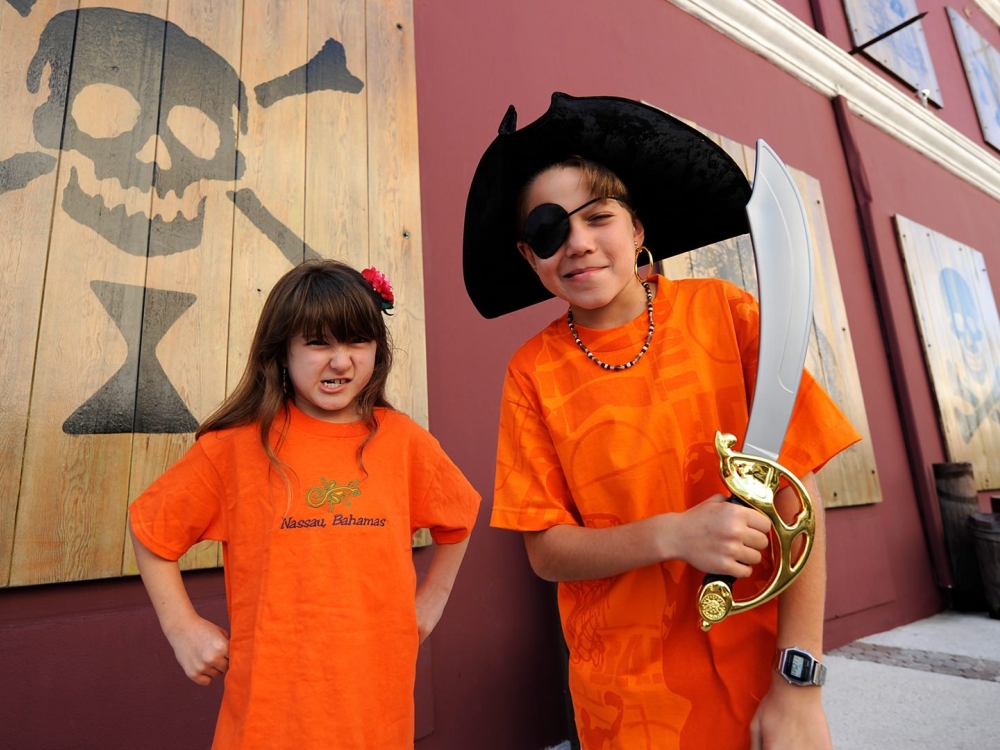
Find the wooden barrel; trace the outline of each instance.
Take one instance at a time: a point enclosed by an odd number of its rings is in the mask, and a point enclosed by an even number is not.
[[[986,607],[983,591],[983,584],[969,526],[969,518],[979,510],[972,466],[970,462],[933,463],[933,469],[948,553],[954,581],[953,602],[955,608],[962,611],[983,611]]]
[[[1000,619],[1000,513],[974,513],[967,521],[973,540],[984,590],[984,595],[990,617],[994,619]]]

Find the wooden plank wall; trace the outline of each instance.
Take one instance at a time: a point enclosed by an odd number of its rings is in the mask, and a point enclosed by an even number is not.
[[[408,1],[231,0],[168,4],[167,0],[38,0],[26,16],[0,3],[0,89],[6,108],[0,143],[0,363],[5,384],[0,401],[0,585],[23,585],[115,576],[136,571],[127,533],[127,505],[192,443],[194,425],[212,412],[241,376],[258,313],[272,284],[296,262],[318,256],[342,259],[359,269],[373,264],[388,274],[396,290],[397,310],[389,326],[400,352],[390,385],[391,401],[426,426],[427,406],[412,6]],[[204,543],[181,559],[185,569],[220,564],[218,545]],[[155,169],[162,189],[151,188]],[[59,50],[76,50],[72,62]]]
[[[946,236],[897,214],[895,222],[923,347],[949,460],[972,463],[977,491],[1000,487],[1000,457],[995,449],[1000,442],[1000,319],[982,254]]]
[[[33,133],[33,112],[48,97],[43,88],[34,96],[25,88],[26,69],[49,17],[77,3],[40,0],[32,14],[22,19],[9,5],[0,5],[0,87],[4,91],[5,125],[0,131],[0,172],[0,272],[0,366],[4,374],[5,387],[0,390],[0,584],[7,583],[14,547],[14,532],[21,482],[32,380],[50,231],[57,194],[56,173],[53,166],[58,161],[58,150],[39,148]],[[21,154],[30,155],[21,162],[13,162]]]
[[[816,477],[825,507],[871,504],[882,501],[881,492],[855,354],[849,328],[819,181],[799,170],[788,167],[804,201],[814,252],[814,303],[813,324],[805,367],[827,391],[863,437],[862,441],[846,450],[829,462]],[[752,244],[748,234],[724,242],[718,243],[660,262],[661,271],[669,278],[715,277],[727,279],[757,296],[757,285]],[[752,181],[755,165],[755,149],[689,123],[722,147]]]

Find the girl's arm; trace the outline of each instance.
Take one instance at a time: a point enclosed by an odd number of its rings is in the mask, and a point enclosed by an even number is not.
[[[529,560],[537,575],[548,581],[592,580],[610,577],[637,568],[671,559],[682,559],[702,571],[744,578],[751,574],[751,566],[761,561],[761,551],[767,547],[770,523],[764,515],[747,507],[726,502],[722,495],[715,495],[683,512],[667,513],[613,527],[598,529],[560,524],[545,530],[524,533]]]
[[[149,550],[130,529],[138,568],[157,615],[161,628],[174,650],[175,656],[189,678],[200,685],[209,685],[213,678],[222,676],[228,670],[229,635],[225,630],[198,615],[191,602],[183,583],[178,563],[161,557]]]
[[[822,662],[824,612],[826,579],[825,515],[814,475],[810,473],[801,479],[812,500],[816,517],[816,533],[812,555],[804,570],[780,597],[777,648],[798,647],[806,650]],[[791,685],[777,671],[772,671],[771,688],[760,704],[754,724],[753,748],[813,748],[827,750],[833,746],[822,704],[821,687]],[[799,501],[792,488],[785,488],[775,497],[776,507],[783,518],[790,519],[799,510]]]
[[[437,544],[428,570],[423,580],[416,590],[415,605],[420,643],[423,643],[440,620],[468,545],[469,536],[463,540],[453,544]]]

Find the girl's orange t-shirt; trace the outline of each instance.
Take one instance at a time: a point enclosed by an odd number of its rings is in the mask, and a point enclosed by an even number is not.
[[[712,279],[672,281],[658,276],[654,307],[655,331],[651,347],[637,365],[625,371],[606,371],[589,361],[572,338],[564,315],[522,346],[509,363],[503,392],[492,526],[535,532],[563,523],[603,529],[663,513],[683,511],[717,493],[725,493],[714,448],[716,430],[734,434],[742,446],[756,374],[759,327],[758,305],[752,296],[729,283]],[[777,625],[777,599],[722,622],[706,633],[700,630],[696,596],[703,573],[674,559],[601,580],[559,583],[559,607],[570,654],[569,677],[578,731],[584,750],[704,749],[745,748],[749,742],[748,725],[770,684]],[[779,462],[798,477],[815,470],[860,437],[826,394],[805,372]],[[603,331],[577,328],[582,341],[602,362],[628,362],[645,342],[649,322],[645,312],[625,327]],[[736,598],[746,598],[745,581],[737,584]]]
[[[438,543],[455,543],[467,538],[475,523],[480,497],[428,432],[401,413],[377,409],[380,429],[363,451],[364,472],[357,466],[356,449],[368,433],[363,423],[333,424],[315,420],[292,406],[290,426],[277,454],[288,465],[291,493],[270,465],[260,445],[257,425],[208,433],[135,501],[130,510],[132,529],[145,546],[162,557],[176,560],[195,543],[206,539],[222,541],[231,635],[230,660],[213,748],[235,749],[395,750],[413,746],[414,716],[413,696],[418,640],[414,603],[416,581],[410,539],[417,528],[428,528]]]

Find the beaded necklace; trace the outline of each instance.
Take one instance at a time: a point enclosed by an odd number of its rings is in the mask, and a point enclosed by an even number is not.
[[[645,343],[632,361],[624,364],[613,365],[605,363],[596,357],[579,338],[574,323],[572,309],[570,308],[567,314],[567,320],[570,331],[577,345],[595,364],[606,370],[615,371],[627,370],[637,364],[649,348],[654,330],[653,294],[648,283],[642,281],[642,285],[646,292],[649,327]]]

